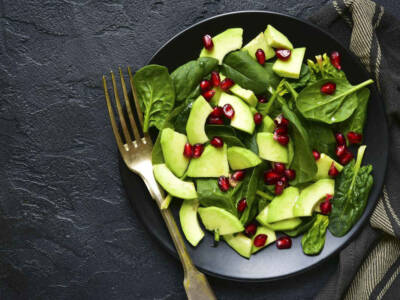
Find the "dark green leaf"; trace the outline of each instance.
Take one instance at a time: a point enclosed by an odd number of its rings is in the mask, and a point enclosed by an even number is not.
[[[302,117],[302,122],[308,134],[311,148],[316,150],[321,153],[325,153],[332,157],[335,155],[336,142],[334,134],[332,130],[328,125],[321,123],[306,120]]]
[[[317,217],[317,215],[315,215],[311,217],[307,217],[302,220],[302,222],[297,228],[290,230],[285,231],[285,234],[290,235],[288,236],[294,237],[298,236],[303,233],[307,231],[311,228],[315,221]]]
[[[309,68],[306,64],[302,64],[301,70],[300,72],[299,79],[291,79],[289,78],[285,80],[291,85],[293,89],[297,89],[305,87],[309,81],[311,76],[310,73]]]
[[[316,220],[309,230],[303,235],[302,240],[302,244],[303,252],[308,255],[315,255],[319,253],[323,249],[325,242],[326,232],[329,222],[328,216],[317,214]]]
[[[232,127],[228,126],[220,125],[206,125],[205,129],[206,131],[207,136],[211,139],[216,136],[221,137],[225,143],[229,146],[234,146],[245,147],[245,146],[237,136],[235,131]]]
[[[252,151],[257,154],[258,154],[258,145],[256,139],[256,134],[251,135],[245,132],[237,130],[236,133],[239,139],[241,140],[245,147],[246,148]]]

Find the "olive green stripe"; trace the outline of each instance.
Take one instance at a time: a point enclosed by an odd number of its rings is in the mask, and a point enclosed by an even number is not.
[[[379,300],[383,298],[383,297],[386,293],[388,289],[389,289],[396,278],[400,273],[400,266],[399,266],[389,279],[384,287],[379,294],[377,298],[377,300]]]
[[[381,197],[378,201],[376,208],[374,210],[370,219],[370,223],[373,228],[376,228],[381,230],[391,235],[394,235],[394,231],[391,224],[390,220],[387,214],[383,203],[383,199]]]

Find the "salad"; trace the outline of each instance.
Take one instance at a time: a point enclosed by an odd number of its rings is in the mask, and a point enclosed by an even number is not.
[[[285,35],[269,24],[266,29],[243,47],[243,28],[230,28],[215,36],[206,35],[202,37],[203,47],[198,58],[188,62],[169,73],[166,67],[158,65],[147,65],[136,72],[134,82],[144,117],[144,131],[154,128],[159,132],[153,149],[152,158],[154,177],[167,193],[161,209],[167,208],[172,199],[181,199],[180,220],[183,233],[190,244],[196,247],[204,237],[204,228],[214,234],[215,246],[223,240],[238,253],[247,258],[274,242],[279,250],[291,248],[292,238],[300,235],[303,252],[308,255],[316,255],[323,249],[327,230],[337,237],[345,235],[363,214],[373,182],[372,165],[361,165],[366,148],[362,141],[370,90],[366,87],[374,81],[368,80],[354,85],[348,81],[340,63],[340,54],[336,51],[329,55],[325,53],[305,61],[306,47],[295,47]]]

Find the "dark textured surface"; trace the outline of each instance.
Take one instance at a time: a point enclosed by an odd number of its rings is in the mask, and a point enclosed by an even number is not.
[[[248,9],[265,9],[305,17],[328,1],[317,0],[307,1],[288,0],[276,1],[145,1],[100,3],[96,1],[21,1],[0,1],[0,283],[0,299],[71,299],[184,299],[184,291],[181,284],[183,275],[178,262],[163,250],[150,236],[139,221],[127,200],[119,178],[117,151],[106,111],[100,76],[112,68],[129,65],[135,69],[142,66],[164,42],[186,27],[209,16],[229,11]],[[211,283],[219,299],[303,299],[312,297],[333,271],[336,261],[335,257],[317,269],[293,279],[278,282],[253,284],[236,283],[210,278]],[[398,13],[400,8],[393,0],[379,1]]]

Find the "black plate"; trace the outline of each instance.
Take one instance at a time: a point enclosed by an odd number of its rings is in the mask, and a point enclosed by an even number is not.
[[[382,188],[388,156],[388,136],[383,104],[379,97],[375,86],[370,86],[371,92],[364,142],[368,145],[365,157],[364,163],[372,164],[374,169],[374,183],[365,212],[359,221],[348,234],[341,238],[334,237],[328,232],[324,249],[318,256],[307,256],[303,254],[301,247],[301,238],[294,238],[292,249],[282,251],[271,245],[248,259],[243,258],[223,242],[218,247],[214,248],[212,235],[208,233],[198,247],[194,248],[187,243],[188,250],[196,266],[207,274],[228,279],[243,281],[259,281],[274,280],[300,273],[322,262],[346,245],[363,225],[375,206]],[[271,24],[287,35],[295,46],[307,46],[306,57],[311,58],[318,54],[338,50],[342,55],[342,66],[352,83],[358,83],[369,78],[368,74],[358,61],[350,52],[331,36],[318,28],[302,20],[276,13],[260,11],[247,11],[224,14],[208,19],[193,26],[178,34],[163,46],[149,62],[167,66],[171,72],[177,67],[189,60],[197,58],[202,46],[201,37],[206,33],[214,35],[230,27],[242,27],[244,31],[244,44],[266,28],[267,24]],[[147,228],[172,255],[177,255],[156,205],[150,196],[143,182],[135,175],[128,171],[122,161],[120,165],[122,179],[128,195],[139,216]],[[172,206],[178,224],[177,212],[181,201],[174,200]]]

